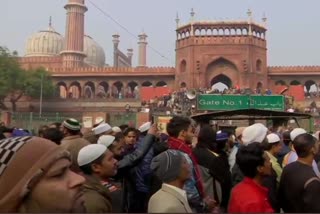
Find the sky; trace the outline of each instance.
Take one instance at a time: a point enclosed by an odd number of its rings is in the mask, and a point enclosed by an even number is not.
[[[148,35],[147,66],[175,66],[175,19],[178,12],[182,24],[186,24],[190,19],[190,10],[194,7],[195,15],[195,20],[226,20],[247,19],[246,11],[250,8],[253,13],[254,20],[260,22],[265,12],[267,19],[267,29],[268,65],[290,66],[297,65],[320,65],[320,15],[319,11],[320,5],[319,0],[238,0],[86,0],[88,11],[85,15],[85,32],[89,35],[103,47],[106,53],[106,64],[112,64],[112,35],[116,33],[120,34],[120,49],[126,53],[126,48],[134,48],[133,64],[137,65],[137,40],[134,35],[144,32]],[[35,32],[48,28],[49,16],[52,16],[53,28],[64,36],[66,12],[63,7],[68,0],[0,0],[0,46],[5,46],[12,50],[17,50],[20,56],[24,55],[25,41]],[[107,14],[105,15],[95,7],[92,2]],[[110,17],[117,21],[124,29],[114,22]]]

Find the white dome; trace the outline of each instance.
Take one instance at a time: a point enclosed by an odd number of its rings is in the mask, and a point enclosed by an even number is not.
[[[52,56],[59,55],[59,54],[63,49],[64,42],[64,38],[49,25],[49,29],[36,33],[30,37],[27,41],[26,47],[25,54],[26,57],[37,56]]]
[[[102,47],[89,36],[85,35],[84,38],[84,52],[86,55],[86,59],[85,57],[84,62],[92,66],[99,67],[105,66],[105,53]]]

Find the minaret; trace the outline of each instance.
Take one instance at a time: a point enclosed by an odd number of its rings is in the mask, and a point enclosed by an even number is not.
[[[263,25],[266,29],[267,25],[267,18],[265,13],[264,12],[262,19]]]
[[[138,36],[139,38],[138,45],[139,43],[139,49],[138,62],[138,66],[143,67],[147,66],[146,65],[146,54],[147,40],[146,42],[147,35],[144,33],[143,33]]]
[[[247,12],[248,17],[249,29],[248,35],[251,36],[252,34],[252,29],[251,25],[253,20],[252,19],[252,12],[249,8]]]
[[[63,58],[63,66],[67,68],[78,67],[82,66],[84,59],[86,56],[83,51],[84,51],[84,15],[87,10],[84,0],[68,0],[68,2],[64,7],[67,11],[66,27],[65,38],[65,44],[64,51],[60,52]]]
[[[179,19],[179,15],[177,12],[175,21],[176,23],[176,28],[179,28],[180,18]]]
[[[127,56],[130,62],[130,66],[132,66],[132,60],[133,54],[133,50],[134,49],[131,48],[127,49]]]
[[[113,40],[112,39],[113,43],[114,49],[113,55],[114,53],[113,65],[114,67],[118,67],[118,46],[120,42],[120,35],[118,34],[114,34],[113,36],[112,34]]]

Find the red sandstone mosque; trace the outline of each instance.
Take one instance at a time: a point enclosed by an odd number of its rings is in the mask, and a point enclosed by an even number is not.
[[[261,22],[256,22],[248,10],[248,20],[236,21],[198,21],[194,19],[194,11],[191,12],[191,22],[182,25],[177,16],[176,21],[176,48],[176,67],[148,67],[147,62],[147,34],[138,35],[138,66],[132,68],[132,57],[134,53],[132,49],[128,49],[126,53],[119,50],[120,35],[113,35],[113,66],[106,64],[104,50],[91,37],[86,35],[84,27],[86,9],[85,0],[69,0],[64,8],[67,12],[66,23],[66,31],[64,36],[55,31],[51,23],[48,29],[34,34],[27,40],[25,56],[18,59],[22,66],[27,69],[34,68],[41,66],[51,72],[55,83],[60,90],[60,98],[53,102],[47,101],[43,104],[44,111],[102,111],[116,109],[129,103],[131,107],[137,108],[142,105],[137,94],[143,87],[166,88],[170,90],[176,90],[181,87],[194,88],[210,88],[215,84],[220,82],[229,87],[249,88],[254,89],[259,87],[272,89],[275,93],[285,86],[289,87],[289,93],[294,96],[297,87],[308,92],[313,85],[317,86],[320,79],[320,66],[269,67],[267,63],[267,19],[263,18]],[[29,104],[21,101],[20,110],[27,110]],[[37,102],[34,106],[39,106]]]

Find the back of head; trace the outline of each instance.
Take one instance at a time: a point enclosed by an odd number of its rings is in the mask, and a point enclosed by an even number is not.
[[[290,137],[291,141],[294,141],[296,137],[302,134],[303,134],[307,133],[305,129],[301,128],[297,128],[293,129],[290,133]]]
[[[206,148],[212,150],[213,150],[213,144],[216,140],[216,133],[210,125],[206,124],[200,128],[200,131],[198,135],[198,144],[197,142],[196,147],[202,148]]]
[[[63,134],[59,129],[55,128],[48,128],[43,134],[43,138],[50,140],[58,145],[62,144],[61,143],[62,138],[63,140]]]
[[[65,129],[69,130],[68,131],[71,135],[75,135],[79,134],[81,129],[81,125],[80,125],[79,121],[73,118],[69,118],[64,121],[63,121],[62,125]]]
[[[242,146],[238,151],[236,157],[236,162],[239,166],[240,169],[244,175],[244,176],[248,177],[253,178],[257,175],[257,167],[259,166],[263,166],[265,161],[263,157],[264,151],[264,150],[260,143],[252,143],[247,146]]]
[[[304,158],[310,155],[311,153],[312,148],[314,147],[316,143],[316,139],[311,135],[306,133],[302,134],[301,134],[294,138],[293,145],[296,152],[299,158]],[[315,153],[317,152],[316,150]]]
[[[69,153],[65,151],[54,143],[43,138],[26,136],[27,137],[18,137],[5,139],[0,141],[0,196],[0,212],[17,212],[24,198],[33,188],[53,163],[62,158],[70,159]]]
[[[176,138],[178,137],[180,132],[184,130],[187,130],[188,128],[191,124],[191,120],[189,118],[180,116],[174,116],[169,122],[167,125],[167,132],[171,138],[172,137]]]
[[[283,143],[288,146],[289,146],[290,141],[291,143],[290,135],[290,131],[285,131],[285,133],[284,131],[282,135],[283,141]]]

